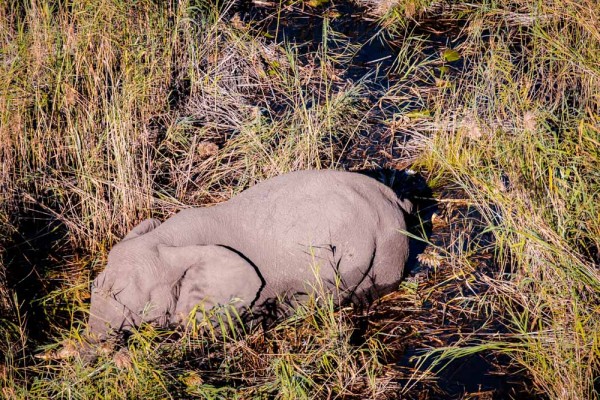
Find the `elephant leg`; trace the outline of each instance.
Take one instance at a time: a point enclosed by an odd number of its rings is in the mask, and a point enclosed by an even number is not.
[[[408,254],[408,242],[404,236],[399,233],[394,232],[377,241],[377,245],[374,250],[369,261],[361,263],[361,266],[355,270],[351,279],[354,284],[348,292],[345,303],[353,303],[359,306],[370,304],[375,300],[396,289],[403,276],[404,265]]]

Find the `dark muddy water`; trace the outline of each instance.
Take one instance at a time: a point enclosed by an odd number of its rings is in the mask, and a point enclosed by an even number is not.
[[[73,254],[73,249],[65,245],[68,232],[68,227],[52,216],[43,208],[35,204],[28,203],[21,206],[19,210],[15,210],[11,224],[15,228],[3,251],[3,260],[7,266],[6,271],[6,278],[7,284],[13,291],[19,303],[19,309],[30,340],[27,344],[34,350],[38,344],[47,342],[48,337],[52,336],[51,325],[56,324],[67,325],[71,317],[71,311],[65,303],[58,307],[46,298],[49,293],[60,288],[61,280],[56,266],[73,264],[76,258]],[[84,314],[80,312],[79,317],[84,319]],[[60,298],[54,298],[56,302],[60,303]],[[82,250],[75,254],[85,254]]]
[[[382,33],[376,22],[372,19],[366,19],[365,10],[347,3],[342,3],[332,7],[317,9],[295,6],[284,7],[277,11],[272,8],[256,7],[249,1],[242,4],[239,10],[241,17],[244,21],[253,25],[256,29],[266,33],[269,38],[278,43],[287,42],[295,45],[302,56],[315,53],[324,43],[324,38],[327,38],[327,46],[329,51],[335,54],[350,51],[346,45],[353,45],[351,61],[346,64],[342,75],[343,79],[356,81],[372,75],[379,79],[381,84],[387,84],[387,75],[393,65],[396,55],[394,49],[386,40],[386,35]],[[331,33],[336,32],[338,36]]]

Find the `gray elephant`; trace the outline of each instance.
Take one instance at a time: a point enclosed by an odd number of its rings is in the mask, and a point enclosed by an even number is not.
[[[206,309],[235,300],[241,313],[250,310],[255,317],[266,311],[276,298],[298,298],[319,280],[343,302],[370,299],[394,289],[401,279],[408,252],[408,239],[401,231],[406,229],[404,213],[410,212],[411,204],[406,200],[400,200],[391,189],[373,179],[361,174],[328,170],[293,172],[261,182],[228,201],[211,207],[185,209],[162,223],[153,218],[143,221],[109,252],[107,267],[93,282],[88,334],[97,339],[105,339],[112,332],[127,331],[145,321],[162,327],[183,322],[199,303]]]

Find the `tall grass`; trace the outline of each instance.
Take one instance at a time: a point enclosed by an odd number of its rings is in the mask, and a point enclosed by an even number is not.
[[[4,380],[10,398],[125,398],[156,397],[179,398],[261,398],[265,396],[284,399],[360,396],[379,399],[391,385],[390,380],[384,373],[387,368],[378,361],[384,352],[375,335],[360,346],[350,343],[354,329],[345,309],[340,312],[331,294],[316,286],[306,302],[294,309],[291,316],[266,332],[245,332],[233,321],[237,318],[228,307],[204,312],[205,318],[199,321],[193,320],[184,331],[159,332],[147,326],[134,332],[126,347],[116,351],[110,348],[99,349],[100,359],[92,363],[81,361],[74,350],[67,359],[27,367],[31,377],[27,383],[18,375],[14,381]],[[71,337],[62,343],[63,355],[74,332],[65,332]],[[51,352],[45,352],[49,359],[55,359]]]
[[[12,198],[6,203],[29,204],[43,198],[48,211],[68,226],[71,240],[78,246],[96,247],[110,243],[113,233],[121,233],[132,220],[148,214],[152,201],[153,178],[152,173],[150,119],[168,110],[169,86],[171,79],[171,45],[173,32],[166,12],[161,12],[149,2],[141,2],[130,8],[126,3],[96,1],[72,2],[70,12],[60,3],[34,1],[26,3],[8,2],[2,6],[4,55],[1,76],[3,98],[1,134],[2,138],[3,185]]]
[[[378,394],[378,366],[375,348],[357,348],[349,343],[352,327],[342,314],[333,314],[333,306],[310,305],[298,311],[295,321],[280,326],[266,345],[259,333],[238,341],[216,335],[199,336],[191,332],[165,349],[158,344],[172,339],[151,329],[142,331],[129,340],[129,352],[105,355],[94,365],[75,360],[46,363],[58,355],[72,356],[80,334],[80,321],[87,308],[89,278],[102,266],[109,248],[136,222],[151,215],[166,216],[185,206],[216,203],[263,179],[292,170],[338,166],[351,138],[365,125],[362,97],[366,96],[364,85],[339,82],[332,65],[344,55],[321,48],[314,56],[315,65],[305,66],[293,44],[272,45],[241,22],[230,24],[232,3],[218,5],[201,1],[170,2],[97,0],[69,2],[10,1],[0,4],[2,59],[0,67],[0,146],[2,202],[0,208],[7,253],[15,250],[10,235],[39,217],[60,222],[61,237],[52,246],[55,263],[38,273],[50,292],[37,294],[52,328],[51,332],[61,342],[46,348],[41,361],[32,359],[33,343],[27,336],[37,326],[25,323],[17,316],[2,319],[0,330],[7,339],[2,347],[0,382],[5,398],[144,398],[189,396],[214,398],[247,397],[249,393],[265,393],[284,398],[311,397],[321,392],[333,396],[352,392],[357,387]],[[203,366],[215,372],[213,378],[200,377]],[[28,299],[16,299],[14,310]],[[17,268],[18,264],[7,262],[6,268]],[[43,232],[43,223],[32,228]]]
[[[428,128],[421,130],[419,166],[430,174],[431,182],[458,184],[482,214],[488,231],[494,234],[499,268],[508,272],[489,282],[494,294],[481,300],[491,303],[512,334],[505,350],[531,373],[537,388],[551,398],[592,399],[596,394],[600,361],[600,317],[598,306],[600,291],[599,253],[600,235],[599,214],[600,172],[600,99],[597,94],[600,87],[600,10],[597,2],[500,2],[462,6],[461,12],[468,15],[463,42],[457,47],[467,68],[453,77],[430,103],[435,115]]]
[[[339,155],[333,146],[345,146],[338,138],[354,133],[337,129],[358,118],[355,105],[362,94],[359,86],[337,91],[326,71],[303,71],[292,48],[270,46],[243,27],[235,28],[221,21],[223,11],[202,2],[159,6],[151,2],[126,3],[106,1],[86,1],[65,5],[34,1],[21,7],[19,1],[3,6],[3,41],[6,45],[2,70],[2,148],[4,193],[14,196],[4,204],[42,203],[46,211],[66,224],[75,245],[101,249],[122,235],[133,222],[147,216],[154,209],[167,214],[183,204],[202,198],[193,192],[214,189],[204,181],[235,171],[259,179],[294,169],[324,167],[337,162]],[[242,146],[249,165],[264,159],[266,165],[244,169],[238,153]],[[201,153],[208,143],[219,147],[206,154]],[[255,181],[238,183],[239,189]]]

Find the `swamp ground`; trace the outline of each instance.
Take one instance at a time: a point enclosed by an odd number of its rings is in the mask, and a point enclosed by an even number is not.
[[[600,5],[595,1],[480,0],[474,1],[397,0],[253,2],[78,0],[3,1],[0,5],[0,281],[0,394],[4,398],[203,398],[594,399],[600,388]],[[90,366],[73,357],[59,361],[57,355],[74,353],[89,306],[89,280],[102,269],[109,249],[135,224],[146,217],[166,218],[184,207],[215,204],[268,177],[308,167],[359,170],[395,170],[419,206],[409,230],[416,250],[400,289],[367,310],[338,309],[324,293],[272,329],[216,336],[209,325],[195,325],[176,332],[158,332],[147,326],[128,339],[127,354],[108,354]]]

